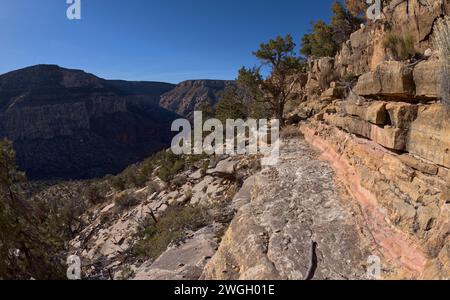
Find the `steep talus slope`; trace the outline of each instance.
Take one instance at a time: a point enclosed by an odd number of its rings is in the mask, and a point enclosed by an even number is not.
[[[134,188],[109,194],[105,202],[92,208],[82,216],[82,223],[86,225],[70,243],[70,254],[79,255],[82,261],[84,278],[110,279],[187,279],[198,279],[207,263],[216,251],[222,235],[234,213],[234,204],[231,200],[240,186],[240,181],[245,179],[255,172],[253,165],[257,159],[253,157],[241,156],[239,157],[228,157],[205,158],[190,170],[179,173],[176,177],[184,179],[181,184],[176,185],[164,183],[158,178],[156,169],[150,180],[153,184],[140,189]],[[150,257],[137,254],[136,246],[143,238],[140,234],[141,229],[153,222],[152,216],[160,222],[168,210],[176,208],[181,209],[196,206],[209,216],[207,220],[194,230],[183,229],[179,238],[163,248],[159,257]],[[127,195],[138,200],[133,204],[125,206],[116,201],[118,195]],[[194,223],[201,219],[201,214],[197,212],[190,221]],[[163,243],[164,237],[157,236],[153,243]],[[206,173],[198,168],[208,163]],[[240,180],[230,180],[238,173]],[[217,172],[228,175],[224,177],[214,174]],[[180,218],[180,213],[173,217]],[[149,247],[159,247],[152,244]]]
[[[201,107],[205,103],[212,105],[215,105],[218,99],[218,94],[228,86],[234,84],[234,81],[211,80],[189,80],[191,81],[186,81],[179,84],[171,91],[165,94],[161,98],[160,105],[165,108],[177,113],[178,114],[188,118],[193,118],[193,112]]]
[[[160,93],[167,91],[172,85],[153,83],[138,83],[146,87],[133,93],[127,89],[119,90],[127,84],[107,81],[81,71],[65,69],[52,65],[39,65],[8,73],[0,76],[0,136],[11,139],[17,152],[18,164],[31,179],[63,179],[90,178],[117,172],[130,164],[166,147],[171,141],[170,125],[177,115],[158,107],[154,98]],[[152,85],[157,89],[149,95]]]

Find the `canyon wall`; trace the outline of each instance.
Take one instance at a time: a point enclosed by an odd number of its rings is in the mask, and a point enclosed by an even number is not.
[[[73,179],[98,177],[119,172],[129,165],[167,147],[171,139],[170,124],[178,116],[158,106],[160,95],[174,87],[170,84],[145,82],[107,81],[81,71],[64,69],[54,65],[40,65],[8,73],[0,76],[0,138],[4,137],[12,140],[20,169],[25,170],[29,179]]]
[[[449,2],[436,0],[426,7],[421,1],[398,1],[396,6],[385,8],[382,19],[363,27],[353,34],[334,58],[323,58],[309,61],[310,72],[306,87],[307,101],[297,109],[296,114],[310,119],[300,127],[307,140],[322,151],[323,157],[335,166],[338,176],[360,205],[375,240],[383,247],[387,260],[399,260],[415,278],[448,278],[450,273],[450,108],[440,101],[443,80],[447,80],[442,75],[442,61],[432,43],[433,27],[439,19],[448,14]],[[413,37],[418,57],[408,60],[396,60],[384,42],[390,31]],[[395,232],[400,232],[403,238],[396,237]],[[420,260],[422,252],[425,258]]]

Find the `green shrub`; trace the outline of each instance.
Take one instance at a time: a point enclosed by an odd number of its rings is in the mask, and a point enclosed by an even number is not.
[[[137,205],[139,203],[139,199],[138,199],[132,195],[126,192],[122,192],[122,193],[115,195],[114,200],[115,205],[121,210],[124,209],[128,209],[132,207]]]
[[[167,151],[162,154],[158,160],[158,165],[160,166],[160,170],[158,172],[158,177],[163,181],[169,183],[176,174],[180,171],[184,169],[185,163],[182,156],[178,156],[174,154],[170,151]]]
[[[87,192],[87,197],[90,204],[96,205],[104,202],[105,200],[104,191],[102,191],[102,189],[99,185],[91,184],[88,189]]]
[[[152,194],[156,192],[159,192],[161,189],[159,185],[155,182],[153,181],[151,181],[147,183],[147,188],[148,188],[150,193]]]
[[[179,241],[186,237],[186,231],[190,230],[194,231],[209,224],[210,220],[210,216],[204,208],[198,206],[194,207],[190,206],[176,206],[172,207],[169,207],[159,219],[156,224],[153,219],[149,218],[142,225],[139,230],[140,239],[134,247],[135,254],[141,257],[155,259],[164,252],[171,243]]]
[[[179,188],[186,184],[187,180],[186,176],[175,176],[171,181],[171,185],[177,188]]]
[[[201,175],[204,176],[205,176],[209,167],[210,163],[210,162],[211,161],[207,160],[203,162],[201,170]]]
[[[400,36],[394,33],[389,33],[386,37],[384,41],[384,47],[390,49],[393,55],[396,60],[405,60],[413,58],[417,52],[414,45],[414,40],[412,36]]]
[[[123,191],[126,187],[126,183],[125,182],[121,176],[115,176],[110,179],[110,182],[113,188],[119,191]]]

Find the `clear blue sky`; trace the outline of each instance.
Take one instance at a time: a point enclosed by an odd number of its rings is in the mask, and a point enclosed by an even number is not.
[[[82,0],[82,20],[71,21],[66,18],[67,0],[0,0],[0,74],[23,67],[38,64],[57,64],[64,67],[82,69],[107,79],[144,80],[164,81],[176,83],[188,79],[234,79],[239,68],[244,65],[251,66],[256,62],[251,53],[261,43],[279,34],[284,35],[291,32],[299,45],[300,38],[309,28],[311,22],[320,18],[329,20],[332,0],[133,0]]]

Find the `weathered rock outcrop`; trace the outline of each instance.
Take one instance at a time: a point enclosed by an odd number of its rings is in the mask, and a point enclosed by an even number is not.
[[[312,118],[301,128],[307,140],[323,152],[323,157],[331,162],[348,191],[359,204],[366,219],[369,230],[385,254],[385,258],[406,268],[405,272],[393,277],[436,278],[449,278],[450,274],[448,249],[450,244],[449,208],[450,140],[450,109],[443,104],[439,104],[442,79],[442,63],[432,48],[431,37],[435,21],[448,13],[449,1],[430,1],[399,1],[391,1],[391,7],[385,9],[381,20],[364,26],[352,35],[335,58],[326,60],[332,63],[334,80],[349,88],[340,99],[328,97],[328,104],[323,105],[324,96],[329,95],[335,83],[318,90],[316,82],[310,81],[306,88],[317,92],[308,94],[308,100],[301,109],[307,110]],[[385,48],[384,41],[389,32],[412,37],[419,58],[402,61],[394,61],[390,51]],[[312,74],[312,78],[326,78],[326,74]],[[314,73],[321,72],[317,69],[310,69]]]
[[[361,96],[369,98],[382,98],[387,99],[391,98],[396,99],[402,98],[406,101],[411,101],[414,99],[415,87],[413,77],[413,70],[401,62],[393,61],[389,61],[378,65],[374,71],[362,75],[359,79],[357,84],[354,89],[355,93]]]
[[[408,142],[405,150],[414,155],[421,157],[434,163],[445,167],[450,168],[450,109],[441,105],[422,106],[418,112],[417,119],[411,123],[411,127],[409,131]]]
[[[450,110],[443,105],[438,104],[430,105],[412,105],[408,103],[390,102],[371,102],[360,105],[350,102],[344,101],[341,106],[344,108],[343,115],[335,114],[325,114],[323,118],[326,122],[354,134],[368,138],[381,145],[390,149],[407,152],[444,167],[450,168]]]
[[[448,267],[450,258],[446,252],[450,241],[449,213],[448,200],[450,188],[448,182],[449,168],[438,166],[409,154],[398,154],[387,150],[381,147],[374,141],[369,141],[355,137],[340,130],[335,127],[316,123],[312,123],[301,128],[308,140],[323,151],[326,158],[333,163],[343,181],[354,198],[359,201],[372,235],[390,260],[397,261],[408,269],[415,278],[448,278],[450,271]],[[387,219],[389,223],[382,223]],[[402,233],[398,235],[398,228]]]
[[[176,175],[187,180],[180,186],[171,185],[161,182],[155,173],[149,178],[154,184],[140,189],[134,188],[121,192],[137,200],[134,205],[121,207],[114,200],[118,193],[114,191],[108,195],[105,202],[92,208],[82,216],[82,223],[87,225],[69,242],[70,254],[77,254],[82,260],[83,278],[102,279],[173,280],[177,279],[190,280],[199,279],[204,267],[215,253],[223,233],[234,214],[238,200],[231,201],[241,185],[235,180],[226,179],[214,174],[218,169],[231,174],[238,172],[244,181],[256,170],[251,169],[257,158],[249,156],[230,157],[216,157],[206,174],[196,167]],[[139,235],[139,229],[153,217],[159,221],[170,207],[199,207],[207,212],[210,217],[207,223],[197,230],[181,232],[182,238],[171,243],[157,258],[143,257],[135,254],[135,244],[144,237]],[[203,166],[205,162],[210,162],[210,157],[200,161],[196,166]],[[234,199],[239,199],[242,189]]]
[[[442,78],[443,70],[441,66],[441,62],[436,58],[428,60],[419,63],[415,66],[413,74],[416,89],[415,94],[418,98],[425,99],[435,99],[439,98],[439,94]]]

